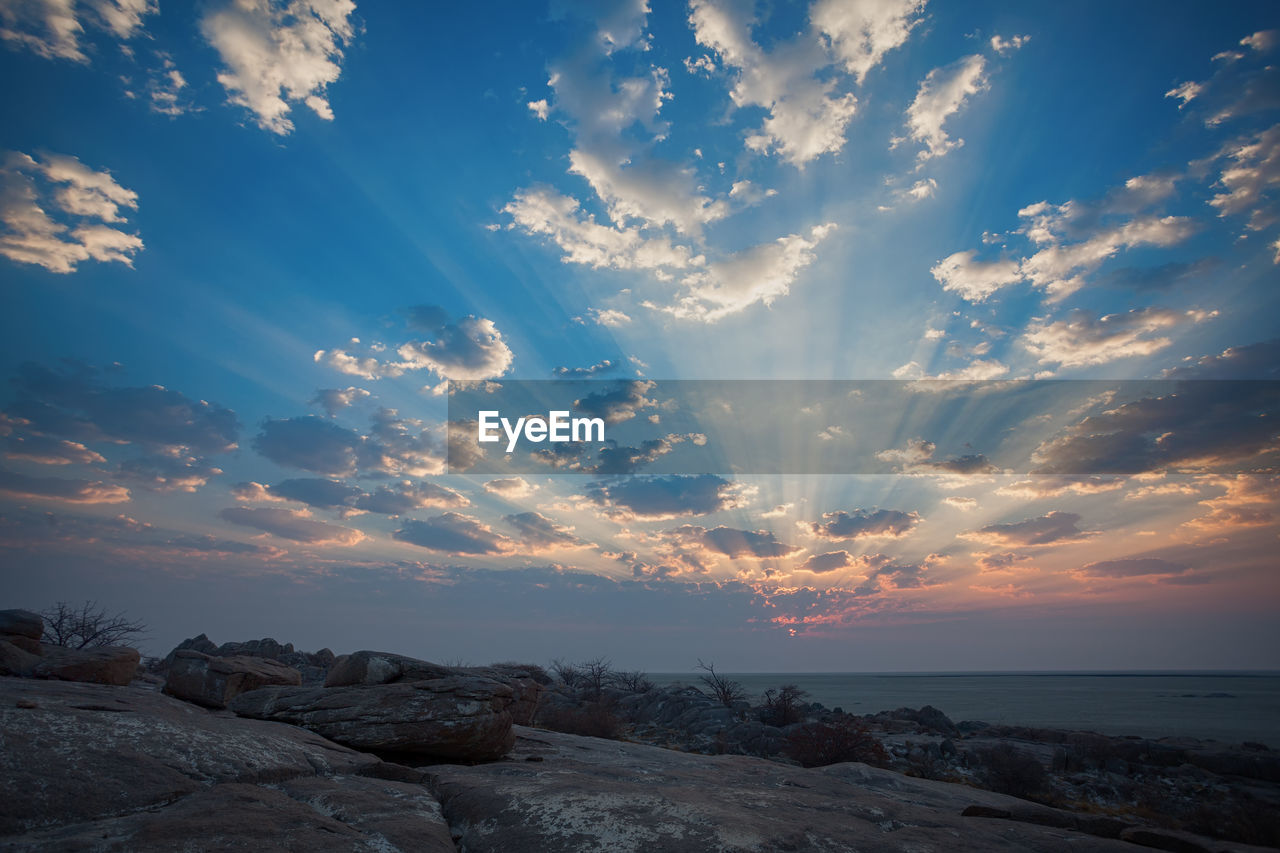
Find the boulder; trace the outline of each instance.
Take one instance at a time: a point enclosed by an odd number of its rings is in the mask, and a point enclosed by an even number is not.
[[[303,684],[322,684],[335,659],[333,652],[326,648],[314,653],[296,651],[291,643],[282,644],[272,638],[239,642],[226,642],[219,646],[202,633],[196,637],[185,640],[167,655],[164,662],[166,668],[171,666],[179,653],[185,651],[196,651],[214,657],[251,657],[280,663],[299,671]]]
[[[477,677],[453,676],[416,682],[320,688],[304,687],[269,687],[241,694],[229,703],[230,709],[240,716],[295,724],[335,741],[357,749],[421,759],[493,760],[508,752],[514,740],[511,716],[507,709],[513,699],[510,686]]]
[[[528,724],[533,721],[543,689],[543,684],[551,681],[539,667],[514,664],[502,664],[486,667],[451,667],[393,653],[363,650],[336,658],[330,669],[324,683],[325,687],[400,683],[460,676],[481,677],[505,684],[512,689],[512,701],[507,709],[516,724]]]
[[[0,638],[7,639],[11,636],[25,637],[38,642],[43,635],[44,628],[43,619],[39,614],[30,611],[18,609],[0,610]]]
[[[129,684],[136,674],[140,660],[140,653],[135,649],[122,646],[106,646],[77,649],[43,644],[40,659],[30,672],[33,677],[121,686]]]
[[[296,669],[269,659],[243,656],[213,657],[194,650],[183,650],[175,653],[166,678],[164,691],[172,696],[212,708],[225,708],[229,701],[244,692],[274,685],[295,686],[302,684],[301,675]]]
[[[0,676],[17,676],[30,677],[35,667],[40,661],[40,657],[4,638],[0,643]]]

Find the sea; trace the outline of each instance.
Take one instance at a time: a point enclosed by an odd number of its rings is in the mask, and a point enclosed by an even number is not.
[[[899,708],[934,705],[954,721],[974,720],[988,723],[1089,731],[1118,736],[1189,737],[1235,743],[1249,741],[1280,749],[1280,672],[1157,672],[845,673],[723,673],[741,684],[754,703],[765,690],[792,683],[808,693],[808,701],[860,715]],[[699,684],[699,672],[649,674],[656,685]]]

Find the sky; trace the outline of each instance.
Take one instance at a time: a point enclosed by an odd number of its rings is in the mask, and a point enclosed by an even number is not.
[[[1280,483],[1276,419],[1280,337],[1280,19],[1273,2],[994,3],[905,0],[816,0],[812,3],[634,0],[429,4],[335,0],[0,0],[0,561],[7,608],[93,600],[146,622],[151,655],[204,631],[217,642],[271,636],[304,649],[385,649],[445,662],[609,658],[622,668],[681,673],[701,659],[733,672],[1157,669],[1280,669]],[[621,437],[573,461],[527,453],[486,469],[451,442],[447,420],[462,391],[503,394],[549,380],[573,380]],[[690,416],[663,393],[693,388]],[[735,444],[729,426],[746,422],[755,434]]]

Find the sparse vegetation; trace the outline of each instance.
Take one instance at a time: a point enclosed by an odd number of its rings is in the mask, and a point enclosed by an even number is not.
[[[611,739],[618,739],[622,733],[622,724],[608,699],[597,699],[576,707],[557,707],[540,711],[536,722],[539,727],[554,731],[570,734]]]
[[[610,673],[608,681],[609,686],[632,693],[644,693],[655,688],[654,684],[643,671],[617,671]]]
[[[788,738],[786,753],[805,767],[818,767],[836,763],[856,761],[880,767],[889,766],[889,757],[878,739],[856,718],[850,715],[841,715],[830,721],[811,723],[799,729]]]
[[[803,721],[805,713],[804,700],[809,694],[794,684],[787,684],[779,688],[766,690],[763,695],[763,707],[760,720],[770,725],[781,727]]]
[[[726,707],[732,707],[734,703],[745,699],[746,695],[745,690],[739,682],[731,680],[716,672],[713,663],[704,663],[700,658],[697,663],[697,669],[703,670],[706,674],[698,678],[707,688],[704,693],[719,701]]]
[[[77,607],[59,600],[54,607],[41,613],[44,621],[43,642],[75,649],[134,644],[143,638],[147,629],[144,624],[129,617],[123,612],[111,615],[94,601],[86,601]]]
[[[1035,756],[1008,743],[1001,743],[973,754],[981,764],[980,776],[985,787],[997,792],[1023,798],[1032,799],[1044,793],[1048,782],[1047,772]]]

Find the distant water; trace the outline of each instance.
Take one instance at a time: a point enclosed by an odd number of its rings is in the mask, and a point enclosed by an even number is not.
[[[860,715],[904,707],[936,706],[955,721],[978,720],[993,723],[1094,731],[1105,734],[1150,737],[1185,736],[1229,742],[1255,741],[1280,749],[1280,673],[1176,673],[1143,673],[781,674],[725,674],[743,685],[754,703],[766,689],[792,683],[809,692],[809,700]],[[697,684],[698,674],[662,673],[649,676],[658,684]]]

